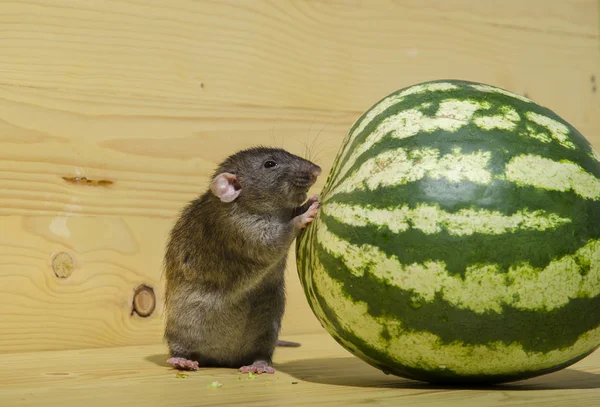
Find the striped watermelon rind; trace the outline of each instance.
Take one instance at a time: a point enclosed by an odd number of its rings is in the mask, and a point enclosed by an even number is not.
[[[297,240],[297,262],[299,275],[311,308],[326,330],[347,349],[374,366],[396,375],[431,382],[506,382],[540,375],[567,367],[594,351],[600,344],[600,156],[575,128],[550,110],[522,96],[491,86],[465,81],[447,80],[424,83],[400,90],[380,100],[356,121],[342,144],[322,191],[320,214]]]

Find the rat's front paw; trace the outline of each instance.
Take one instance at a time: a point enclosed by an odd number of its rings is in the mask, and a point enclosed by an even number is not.
[[[298,231],[305,228],[308,224],[312,222],[315,216],[317,215],[320,204],[316,200],[316,197],[313,197],[315,200],[304,213],[294,218],[295,226]]]
[[[318,202],[319,195],[314,195],[308,198],[306,205],[312,205],[313,203]]]

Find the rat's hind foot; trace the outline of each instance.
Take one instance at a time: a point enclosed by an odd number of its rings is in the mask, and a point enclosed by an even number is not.
[[[167,363],[171,364],[174,368],[181,370],[198,370],[199,365],[197,361],[194,361],[179,357],[173,357],[169,359],[168,358]]]
[[[242,366],[239,370],[243,373],[254,373],[259,374],[266,373],[273,374],[276,370],[265,361],[263,360],[259,360],[248,366]]]

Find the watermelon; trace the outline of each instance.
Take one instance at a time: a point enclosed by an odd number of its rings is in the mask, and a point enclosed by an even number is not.
[[[600,153],[571,125],[550,110],[525,97],[489,85],[447,79],[418,84],[392,93],[371,107],[355,122],[342,144],[322,190],[320,213],[297,239],[296,258],[301,283],[314,314],[332,337],[353,354],[389,374],[432,383],[501,383],[529,378],[565,368],[593,352],[600,344]]]

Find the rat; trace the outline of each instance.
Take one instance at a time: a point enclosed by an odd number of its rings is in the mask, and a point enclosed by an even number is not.
[[[272,356],[276,346],[300,346],[294,342],[277,341],[285,305],[284,274],[288,252],[293,241],[318,213],[319,204],[317,194],[308,198],[308,191],[321,173],[321,168],[310,161],[281,149],[258,146],[240,151],[226,158],[217,168],[212,177],[208,190],[187,205],[174,225],[168,239],[164,260],[165,280],[165,327],[164,336],[171,356],[167,362],[179,370],[197,370],[200,366],[236,368],[243,373],[273,373]]]

